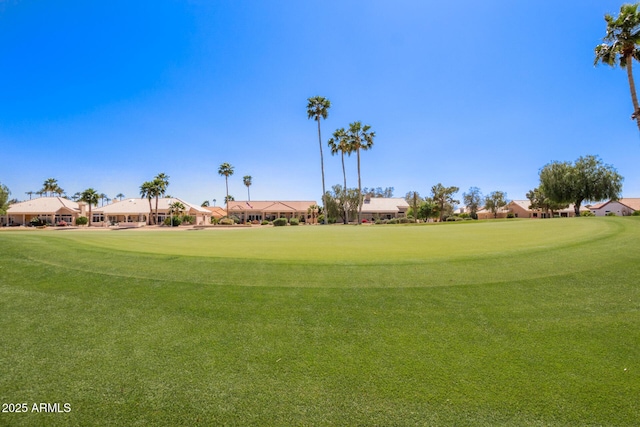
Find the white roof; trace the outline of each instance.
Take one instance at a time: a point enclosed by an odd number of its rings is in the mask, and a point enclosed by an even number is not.
[[[404,198],[377,198],[373,197],[365,200],[362,206],[362,212],[368,213],[397,212],[401,209],[408,209],[409,205]]]
[[[7,213],[11,215],[16,214],[49,214],[56,213],[60,211],[72,211],[79,212],[78,203],[72,201],[61,197],[42,197],[30,200],[13,204],[9,206]]]

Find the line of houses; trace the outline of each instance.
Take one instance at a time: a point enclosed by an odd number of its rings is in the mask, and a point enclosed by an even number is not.
[[[75,225],[77,217],[83,216],[88,218],[93,226],[106,227],[112,225],[132,227],[142,227],[149,223],[149,217],[155,213],[155,198],[150,207],[148,198],[129,198],[100,207],[92,207],[90,215],[88,204],[81,202],[75,202],[62,197],[41,197],[35,199],[13,204],[9,207],[6,215],[0,216],[0,226],[15,226],[28,225],[33,219],[37,218],[51,225],[62,224]],[[237,217],[241,222],[271,220],[278,218],[297,218],[309,223],[316,223],[317,215],[313,207],[317,205],[316,201],[233,201],[228,205],[229,215]],[[170,206],[178,201],[185,207],[183,214],[191,216],[194,225],[203,225],[210,224],[212,218],[220,218],[226,216],[227,210],[221,207],[202,207],[177,198],[159,198],[158,203],[158,223],[162,224],[171,214]],[[406,217],[410,208],[404,198],[365,198],[363,205],[361,218],[368,221]],[[495,214],[485,209],[477,211],[478,219],[505,218],[509,216],[520,218],[546,218],[550,214],[541,210],[529,209],[529,200],[513,200]],[[618,216],[627,216],[640,209],[640,198],[623,198],[617,201],[609,201],[591,206],[582,207],[580,211],[589,211],[598,217],[613,213]],[[553,213],[560,217],[575,217],[573,205]]]
[[[120,201],[116,200],[105,206],[92,208],[90,214],[88,204],[81,202],[75,202],[62,197],[42,197],[13,204],[9,207],[6,215],[0,216],[0,225],[5,226],[17,226],[28,225],[34,219],[39,219],[50,225],[64,224],[75,225],[78,217],[83,216],[88,218],[93,226],[106,227],[112,225],[132,227],[142,227],[149,223],[149,218],[155,214],[155,199],[151,199],[151,207],[147,198],[128,198]],[[317,223],[317,212],[314,208],[318,202],[311,201],[231,201],[228,207],[229,215],[237,217],[241,222],[271,220],[279,218],[297,218],[309,223]],[[202,207],[177,198],[159,198],[158,203],[158,224],[162,224],[171,214],[170,206],[178,201],[185,207],[183,214],[191,216],[194,225],[203,225],[210,224],[212,218],[220,218],[226,216],[227,210],[221,207]],[[409,206],[403,198],[371,198],[364,201],[361,217],[370,221],[376,218],[390,219],[406,216]]]

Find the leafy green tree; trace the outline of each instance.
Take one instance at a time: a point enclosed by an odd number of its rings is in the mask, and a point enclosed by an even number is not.
[[[140,187],[140,196],[143,198],[147,198],[149,205],[149,215],[147,219],[148,221],[148,225],[152,225],[152,217],[153,212],[151,200],[154,198],[155,192],[155,188],[154,183],[150,181],[145,181]]]
[[[420,205],[424,202],[420,195],[417,191],[408,191],[405,196],[405,200],[409,205],[412,211],[414,218],[419,219],[419,211]]]
[[[355,217],[361,200],[357,189],[344,189],[341,185],[337,184],[332,187],[333,192],[328,192],[325,198],[327,202],[326,210],[328,218],[340,219],[344,222],[349,217]]]
[[[459,200],[453,199],[453,195],[459,191],[459,187],[454,186],[448,187],[443,186],[440,182],[439,184],[433,186],[431,190],[431,197],[433,201],[437,205],[438,209],[439,217],[439,221],[443,221],[446,212],[446,208],[451,207],[455,204],[459,203]]]
[[[538,209],[544,211],[547,215],[548,218],[553,217],[555,212],[566,208],[570,205],[567,203],[558,203],[554,202],[547,197],[544,193],[542,187],[538,187],[526,193],[527,200],[529,198],[530,204],[529,209]]]
[[[328,115],[328,111],[331,106],[331,104],[329,100],[323,97],[317,96],[308,98],[307,109],[308,119],[314,118],[318,125],[318,136],[320,151],[322,181],[323,203],[325,203],[324,198],[326,194],[324,167],[322,144],[320,121],[321,118],[326,119]]]
[[[229,209],[228,202],[230,201],[229,197],[228,184],[228,177],[233,175],[234,171],[234,167],[228,163],[224,162],[226,163],[221,164],[218,170],[219,175],[225,177],[226,191],[225,204],[226,202],[226,212],[227,218],[229,215]]]
[[[0,215],[5,215],[9,206],[9,197],[11,193],[7,186],[4,185],[0,183]]]
[[[426,198],[420,205],[417,212],[416,218],[423,219],[427,221],[430,219],[437,218],[439,214],[438,205],[430,198]]]
[[[80,201],[82,201],[88,204],[89,208],[88,222],[88,226],[91,226],[92,220],[92,206],[97,206],[99,199],[99,194],[92,188],[88,188],[81,193]]]
[[[470,187],[467,193],[463,193],[463,201],[469,211],[471,218],[477,219],[477,212],[480,208],[482,204],[483,198],[479,188],[475,187]]]
[[[359,120],[350,124],[346,134],[348,140],[351,147],[351,152],[356,152],[357,158],[358,186],[359,203],[358,214],[358,224],[361,224],[362,195],[360,157],[360,150],[365,151],[371,149],[374,144],[375,132],[370,130],[372,126],[368,125],[363,125]]]
[[[248,175],[245,175],[243,178],[243,182],[246,187],[247,187],[248,195],[248,201],[250,201],[250,195],[249,188],[252,184],[252,176]]]
[[[635,120],[640,131],[640,105],[638,101],[632,68],[633,60],[640,60],[640,53],[638,46],[640,43],[640,13],[637,8],[639,4],[625,4],[621,6],[619,15],[615,17],[606,13],[604,17],[607,25],[606,32],[603,43],[595,47],[595,57],[594,66],[601,62],[613,67],[617,65],[626,70],[634,111],[631,118]]]
[[[507,197],[505,192],[499,191],[494,191],[485,197],[485,209],[491,211],[494,216],[494,219],[497,218],[497,212],[502,208],[507,205]]]
[[[580,207],[583,202],[594,202],[607,199],[617,200],[621,195],[623,177],[610,165],[605,165],[598,156],[589,155],[578,158],[574,164],[567,162],[553,162],[546,165],[539,172],[541,189],[550,200],[556,203],[573,203],[576,217],[580,216]]]

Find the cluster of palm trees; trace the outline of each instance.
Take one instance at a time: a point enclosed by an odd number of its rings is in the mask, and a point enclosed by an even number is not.
[[[158,201],[161,196],[165,196],[169,183],[169,177],[164,173],[158,173],[153,180],[144,182],[140,187],[140,196],[147,199],[149,203],[150,212],[155,214],[149,216],[148,220],[148,224],[151,225],[153,219],[153,224],[158,225]],[[155,212],[152,207],[152,201],[155,197]]]
[[[236,200],[232,195],[229,194],[228,185],[228,178],[234,174],[234,168],[230,163],[225,162],[220,165],[218,170],[218,174],[225,177],[226,194],[225,198],[226,212],[226,216],[229,217],[229,202]],[[245,175],[243,178],[243,184],[247,187],[248,195],[248,201],[250,201],[250,193],[249,188],[252,184],[252,175]],[[215,204],[215,198],[214,201]]]
[[[357,156],[358,190],[359,201],[358,208],[358,225],[360,221],[362,206],[362,196],[360,158],[360,152],[368,150],[372,148],[374,143],[375,134],[370,125],[364,125],[359,121],[355,121],[346,128],[339,128],[333,133],[333,137],[328,140],[328,145],[333,156],[340,153],[342,164],[344,184],[344,189],[347,190],[346,173],[344,158],[345,154],[349,156],[355,152]],[[327,207],[327,194],[325,184],[323,150],[320,123],[320,119],[326,119],[328,115],[328,111],[331,106],[330,101],[323,97],[317,96],[308,98],[307,110],[308,118],[312,118],[318,122],[318,137],[320,149],[320,154],[322,177],[323,204]],[[348,222],[348,213],[345,209],[345,216]]]

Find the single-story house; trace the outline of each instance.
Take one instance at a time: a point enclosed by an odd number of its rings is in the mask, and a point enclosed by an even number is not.
[[[531,203],[529,200],[513,200],[502,208],[498,209],[496,217],[490,210],[483,208],[477,211],[478,219],[483,219],[506,218],[510,213],[517,218],[548,218],[551,216],[551,212],[548,213],[540,209],[530,209],[529,207]],[[574,205],[570,203],[569,207],[561,210],[554,211],[553,214],[560,217],[575,217],[575,212]],[[581,205],[580,211],[588,211],[589,209]]]
[[[613,213],[618,216],[630,216],[636,211],[640,210],[640,198],[622,198],[616,201],[611,200],[590,207],[590,211],[597,216],[605,216],[608,214]]]
[[[362,207],[361,214],[361,220],[372,221],[378,219],[388,219],[406,217],[408,211],[410,206],[404,198],[387,198],[365,197]]]
[[[149,220],[149,216],[155,214],[156,200],[151,198],[151,210],[148,198],[129,198],[121,201],[117,200],[110,204],[102,207],[92,209],[92,216],[91,221],[92,225],[105,226],[115,224],[138,227],[146,225]],[[176,202],[180,202],[185,208],[183,214],[192,216],[194,219],[194,225],[210,224],[211,212],[205,208],[200,206],[191,204],[178,198],[158,198],[158,224],[163,224],[164,220],[170,217],[170,206]]]
[[[226,210],[222,207],[217,206],[211,207],[212,206],[203,207],[211,213],[212,218],[220,219],[226,216]]]
[[[231,201],[228,206],[229,216],[237,216],[241,222],[252,221],[272,220],[283,217],[288,219],[293,218],[304,219],[306,223],[315,221],[317,215],[313,214],[310,210],[311,206],[317,205],[316,201]]]
[[[21,225],[28,225],[31,220],[38,218],[48,224],[53,225],[63,222],[73,226],[77,217],[84,214],[85,204],[75,202],[62,197],[41,197],[13,204],[9,206],[6,215],[0,216],[0,221],[2,225],[16,226]]]

